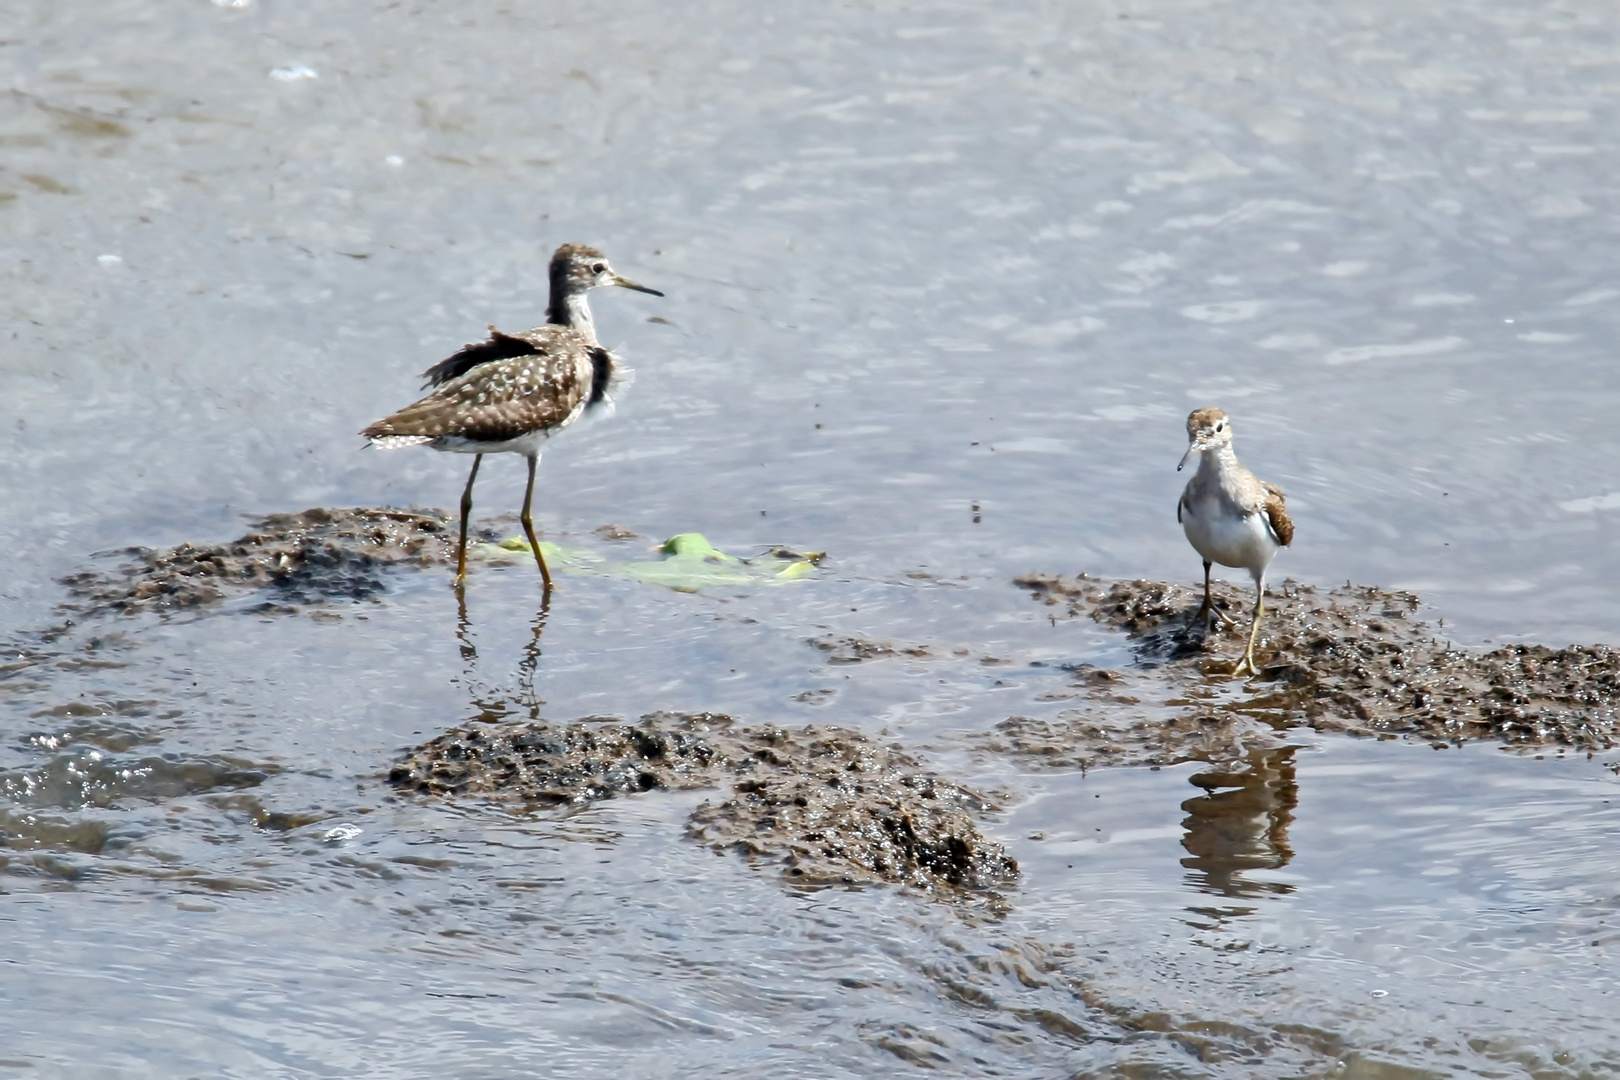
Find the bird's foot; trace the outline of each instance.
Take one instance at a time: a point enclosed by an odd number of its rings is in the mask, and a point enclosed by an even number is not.
[[[1238,677],[1246,674],[1257,678],[1260,674],[1251,650],[1236,664],[1231,673],[1231,677]]]
[[[1233,618],[1205,599],[1189,621],[1188,625],[1189,629],[1203,620],[1206,634],[1214,633],[1217,620],[1227,626],[1235,626],[1236,622]]]

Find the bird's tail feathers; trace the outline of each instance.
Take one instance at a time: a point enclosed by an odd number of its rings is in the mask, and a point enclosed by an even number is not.
[[[403,435],[383,434],[367,436],[370,440],[369,445],[375,446],[380,449],[388,450],[434,442],[434,436],[422,435]]]

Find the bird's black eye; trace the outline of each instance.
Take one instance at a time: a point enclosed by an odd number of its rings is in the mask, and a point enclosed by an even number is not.
[[[599,274],[605,272],[607,268],[605,263],[601,262],[594,263],[591,268],[592,272]]]
[[[1215,428],[1216,432],[1218,433],[1224,430],[1224,422],[1218,422]]]

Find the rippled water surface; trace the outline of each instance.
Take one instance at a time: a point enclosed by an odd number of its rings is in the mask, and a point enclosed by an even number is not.
[[[1274,574],[1414,588],[1460,643],[1616,641],[1620,484],[1612,476],[1620,15],[1602,3],[557,4],[15,1],[0,11],[0,393],[2,678],[0,1072],[22,1076],[982,1075],[1380,1077],[1620,1076],[1618,777],[1602,760],[1309,735],[1225,761],[1151,769],[1026,772],[970,738],[1011,715],[1055,715],[1066,664],[1129,662],[1102,628],[1047,620],[1011,582],[1025,571],[1194,579],[1199,566],[1172,519],[1186,411],[1213,403],[1233,414],[1243,460],[1287,491],[1300,533]],[[550,248],[589,241],[668,298],[597,294],[598,327],[638,373],[614,418],[568,433],[542,463],[537,519],[548,538],[618,560],[691,529],[740,554],[775,543],[830,552],[809,581],[678,593],[619,575],[570,575],[542,612],[532,566],[477,564],[463,615],[442,573],[400,571],[380,598],[276,616],[249,607],[60,625],[61,576],[112,561],[106,549],[234,538],[251,515],[316,506],[454,504],[465,458],[361,449],[355,430],[413,398],[414,374],[491,323],[517,329],[541,320]],[[881,735],[1003,802],[988,826],[1025,869],[999,920],[889,890],[792,892],[764,868],[687,842],[684,819],[703,793],[657,794],[539,815],[396,798],[383,780],[400,750],[475,716],[636,716],[658,709],[722,710],[750,722],[838,724]],[[484,523],[514,532],[523,469],[494,457],[478,488]],[[928,646],[929,655],[836,665],[811,639],[853,634]]]

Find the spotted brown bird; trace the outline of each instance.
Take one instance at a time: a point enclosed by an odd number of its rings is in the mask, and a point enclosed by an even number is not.
[[[548,594],[553,583],[533,527],[531,514],[535,473],[543,444],[595,406],[611,405],[610,393],[617,377],[616,358],[598,343],[586,296],[591,289],[612,285],[660,296],[665,294],[616,274],[600,251],[582,244],[564,244],[555,251],[550,262],[550,301],[545,325],[511,335],[491,327],[488,340],[468,345],[422,373],[430,394],[364,429],[360,434],[382,449],[424,444],[438,450],[476,455],[461,500],[456,586],[465,582],[467,534],[473,487],[484,454],[508,452],[522,454],[528,461],[528,482],[520,518]]]
[[[1198,614],[1218,617],[1230,625],[1234,621],[1214,607],[1210,592],[1211,563],[1249,570],[1256,586],[1256,599],[1245,654],[1231,674],[1259,673],[1254,660],[1254,648],[1263,609],[1265,573],[1280,547],[1291,545],[1295,528],[1287,513],[1283,491],[1260,479],[1239,463],[1232,446],[1232,424],[1224,412],[1216,408],[1202,408],[1191,413],[1187,421],[1189,446],[1178,467],[1178,472],[1194,454],[1200,454],[1199,468],[1186,486],[1178,504],[1177,517],[1190,543],[1203,558],[1205,598]]]

